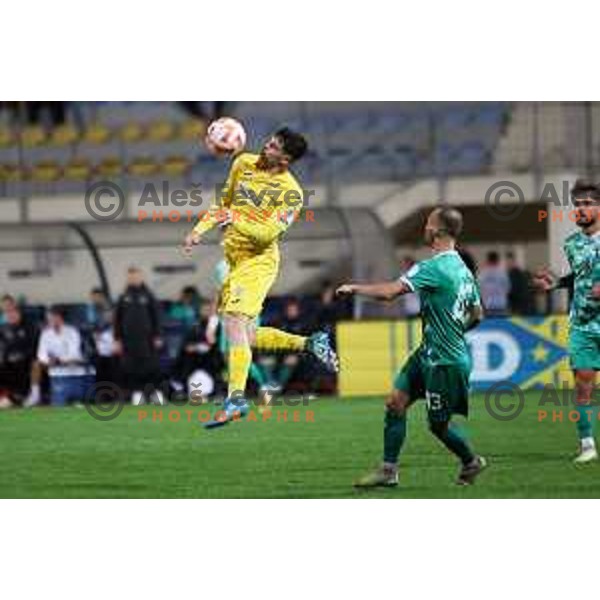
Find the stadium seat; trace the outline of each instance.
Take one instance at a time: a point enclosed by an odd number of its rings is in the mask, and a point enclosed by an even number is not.
[[[117,138],[122,142],[126,144],[136,142],[144,137],[144,131],[142,126],[137,123],[129,123],[120,128],[117,132]]]
[[[34,165],[30,171],[30,179],[34,181],[45,182],[55,181],[59,179],[63,170],[60,165],[53,161],[44,161]]]
[[[18,164],[5,163],[0,165],[0,179],[3,181],[7,181],[16,182],[21,181],[25,179],[25,173]]]
[[[44,129],[40,126],[27,126],[20,131],[20,139],[22,144],[24,148],[34,148],[42,145],[45,141],[47,137]]]
[[[179,126],[178,131],[179,137],[185,140],[198,140],[203,138],[205,134],[206,130],[206,124],[202,121],[194,119],[188,119]]]
[[[343,177],[354,181],[384,179],[398,180],[418,176],[431,176],[434,172],[467,174],[485,170],[492,159],[509,104],[500,102],[470,103],[393,103],[313,102],[309,104],[280,102],[264,104],[242,102],[236,105],[248,133],[250,149],[255,150],[275,128],[285,124],[304,132],[308,136],[311,153],[294,168],[301,178],[314,183],[324,182],[334,174],[344,172]],[[69,123],[48,132],[37,126],[28,126],[18,135],[7,125],[0,127],[0,162],[12,165],[21,163],[24,171],[53,179],[54,171],[49,165],[57,163],[65,182],[86,181],[93,173],[142,179],[161,173],[168,177],[179,178],[188,173],[208,185],[223,181],[227,164],[223,161],[214,161],[202,143],[206,128],[206,121],[189,117],[177,102],[79,102],[77,106],[77,122],[86,123],[82,130]],[[14,169],[5,169],[4,177],[14,177]]]
[[[6,148],[10,146],[16,142],[16,137],[12,129],[8,127],[0,126],[0,148]]]
[[[136,177],[140,177],[149,176],[159,171],[159,167],[152,157],[139,157],[131,161],[127,166],[127,172]]]
[[[114,177],[122,174],[124,170],[124,166],[118,156],[111,156],[102,160],[99,164],[95,166],[94,171],[98,174],[105,177]]]
[[[89,162],[84,159],[79,158],[73,160],[66,164],[63,170],[64,176],[67,180],[76,181],[84,181],[89,179],[92,172],[92,168]]]
[[[176,131],[175,127],[172,123],[165,121],[158,121],[150,124],[147,128],[145,138],[152,142],[157,143],[168,141],[173,139]]]
[[[82,137],[82,141],[88,144],[95,145],[99,145],[107,143],[112,138],[112,132],[102,124],[98,123],[95,123],[86,128]]]
[[[80,133],[73,125],[65,124],[52,129],[47,140],[51,145],[62,146],[72,144],[80,139]]]
[[[163,161],[162,166],[163,171],[168,175],[175,176],[179,176],[183,174],[188,171],[191,165],[191,161],[186,158],[182,156],[170,156]]]

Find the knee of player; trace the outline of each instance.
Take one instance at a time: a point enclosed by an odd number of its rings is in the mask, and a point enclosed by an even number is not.
[[[245,341],[247,337],[248,327],[248,320],[245,316],[233,313],[226,313],[224,317],[225,332],[229,342],[235,342],[241,340]]]
[[[576,384],[581,385],[594,385],[596,377],[596,372],[593,370],[577,370],[575,376]]]
[[[409,403],[409,398],[405,393],[398,390],[394,390],[386,400],[386,404],[385,405],[386,411],[393,413],[399,416],[405,416]]]

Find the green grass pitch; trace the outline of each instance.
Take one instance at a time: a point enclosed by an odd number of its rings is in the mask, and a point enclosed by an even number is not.
[[[139,409],[127,407],[115,421],[100,423],[78,408],[5,411],[0,415],[0,498],[441,498],[600,497],[600,465],[576,467],[570,463],[576,446],[575,425],[568,421],[568,408],[564,408],[564,423],[538,422],[538,394],[528,393],[525,411],[515,421],[501,422],[492,419],[485,410],[482,395],[471,398],[472,415],[467,427],[477,450],[488,458],[491,466],[471,489],[454,486],[457,464],[427,431],[423,403],[414,407],[410,415],[407,441],[401,461],[401,485],[396,489],[360,493],[350,486],[354,478],[378,463],[382,447],[382,399],[321,399],[304,408],[288,409],[288,421],[240,422],[211,432],[203,430],[196,419],[197,407],[189,419],[184,409],[163,408],[163,423],[151,420],[152,407],[145,407],[150,416],[140,422]],[[179,423],[168,422],[169,410],[179,410],[181,417]],[[314,422],[306,422],[306,411],[314,411]],[[293,410],[299,410],[300,422],[292,422]]]

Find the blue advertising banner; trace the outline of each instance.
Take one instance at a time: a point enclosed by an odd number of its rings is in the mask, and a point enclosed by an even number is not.
[[[502,381],[508,381],[526,389],[541,387],[547,384],[566,387],[572,387],[572,381],[567,354],[568,320],[565,315],[535,318],[489,318],[467,336],[473,360],[472,385],[474,391],[483,391]],[[338,324],[338,348],[341,360],[339,391],[342,396],[381,395],[389,392],[395,374],[410,354],[418,347],[421,338],[419,320],[405,321],[351,322]]]

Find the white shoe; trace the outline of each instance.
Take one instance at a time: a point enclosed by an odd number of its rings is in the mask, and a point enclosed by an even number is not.
[[[155,390],[150,396],[150,403],[154,405],[164,406],[168,405],[167,404],[164,394],[159,390]]]
[[[369,473],[362,477],[354,483],[354,487],[359,489],[384,488],[389,488],[398,486],[399,481],[397,469],[395,466],[387,465],[382,465],[381,467],[370,473]]]
[[[132,395],[132,399],[131,400],[132,406],[139,406],[143,404],[145,399],[144,396],[143,392],[139,391],[135,391]]]
[[[579,455],[572,461],[576,464],[584,464],[589,463],[598,459],[598,453],[595,445],[585,447],[581,446]]]
[[[41,398],[34,396],[36,395],[30,394],[24,402],[23,404],[23,408],[32,408],[40,405],[41,403]]]

